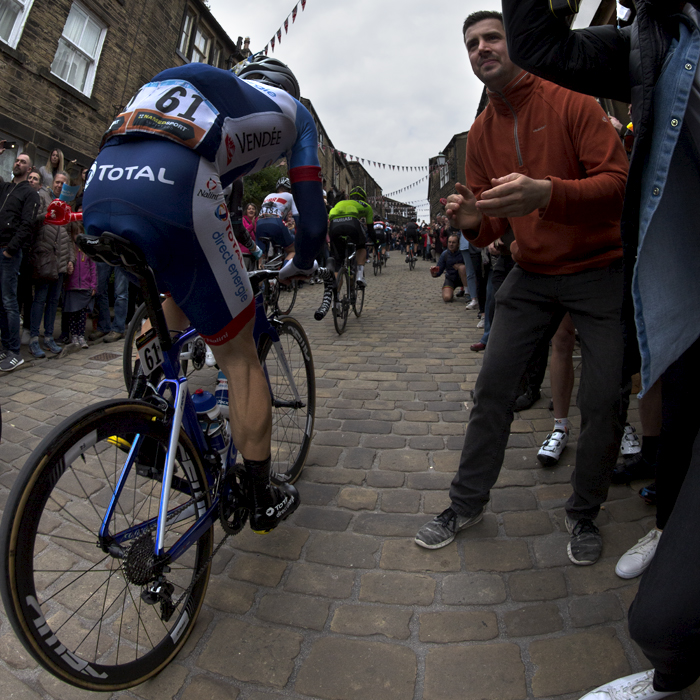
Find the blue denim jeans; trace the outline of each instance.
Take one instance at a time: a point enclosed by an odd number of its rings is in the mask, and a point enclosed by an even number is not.
[[[478,291],[476,274],[473,265],[469,249],[460,250],[465,264],[467,280],[468,292],[472,299],[478,299]]]
[[[31,311],[30,334],[32,338],[39,336],[42,313],[44,318],[44,335],[48,338],[52,338],[54,334],[54,325],[58,304],[61,294],[63,283],[63,274],[61,273],[56,281],[50,282],[37,282],[35,286],[34,298]]]
[[[22,258],[22,251],[18,251],[13,257],[9,258],[4,255],[5,247],[0,247],[0,333],[3,349],[16,354],[20,353],[20,317],[17,293],[19,270]]]
[[[110,330],[120,333],[124,333],[128,308],[128,290],[129,280],[124,270],[119,267],[113,267],[105,263],[97,263],[98,279],[98,287],[96,301],[98,313],[97,329],[107,334]],[[114,291],[115,295],[114,308],[114,321],[112,322],[110,315],[108,285],[112,270],[114,270]]]

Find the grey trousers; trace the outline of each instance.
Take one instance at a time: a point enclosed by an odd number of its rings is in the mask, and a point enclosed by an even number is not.
[[[533,353],[546,347],[566,312],[570,312],[580,336],[583,366],[577,401],[581,414],[581,424],[576,457],[576,467],[571,479],[573,493],[566,506],[567,513],[574,519],[595,517],[606,498],[612,471],[616,462],[622,433],[620,414],[620,388],[622,379],[623,339],[621,325],[621,309],[623,276],[621,262],[605,268],[555,276],[530,273],[515,265],[496,295],[496,311],[482,368],[476,383],[473,406],[457,473],[453,480],[450,491],[453,509],[463,516],[471,516],[479,512],[489,500],[489,492],[497,480],[501,468],[513,418],[513,408],[524,372]]]

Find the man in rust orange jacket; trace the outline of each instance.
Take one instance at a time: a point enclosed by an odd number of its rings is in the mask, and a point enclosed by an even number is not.
[[[615,129],[594,99],[573,93],[521,70],[509,60],[502,18],[498,12],[477,12],[468,17],[462,30],[473,71],[488,89],[490,102],[470,130],[467,147],[466,185],[457,184],[457,194],[449,196],[446,211],[453,225],[478,246],[486,246],[512,228],[516,239],[511,248],[516,264],[496,296],[497,305],[483,366],[476,384],[473,406],[458,470],[450,491],[452,506],[421,528],[414,541],[430,550],[450,544],[459,530],[479,522],[503,461],[520,381],[533,352],[547,344],[567,311],[571,314],[581,339],[583,366],[579,396],[581,427],[572,482],[573,493],[566,506],[566,524],[571,536],[567,552],[573,564],[592,565],[600,555],[603,542],[594,521],[606,496],[621,439],[620,401],[622,377],[623,343],[620,319],[622,296],[622,249],[619,224],[627,175],[627,159]]]

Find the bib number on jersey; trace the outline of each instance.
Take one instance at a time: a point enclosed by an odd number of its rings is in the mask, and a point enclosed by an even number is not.
[[[138,353],[144,373],[150,374],[158,367],[163,364],[164,358],[162,349],[155,329],[151,328],[145,333],[137,338],[135,342]]]
[[[103,137],[102,144],[108,139],[114,136],[132,133],[148,133],[169,139],[193,149],[201,143],[214,124],[219,113],[213,105],[189,82],[180,80],[167,80],[144,85],[132,98],[122,113],[117,116]]]

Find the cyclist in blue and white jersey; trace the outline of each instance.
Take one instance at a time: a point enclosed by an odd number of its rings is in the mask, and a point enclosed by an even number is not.
[[[294,237],[285,223],[289,214],[293,216],[297,230],[299,226],[299,214],[291,190],[291,183],[288,177],[281,177],[276,184],[276,191],[268,195],[262,202],[256,228],[256,236],[259,240],[263,238],[270,238],[272,242],[282,247],[288,259],[292,259],[294,252]],[[261,240],[263,250],[267,255],[267,244]]]
[[[105,133],[100,153],[89,172],[84,195],[84,224],[88,234],[97,235],[109,230],[140,245],[161,289],[170,293],[181,312],[178,324],[172,307],[168,316],[171,328],[181,328],[188,318],[210,346],[231,387],[230,419],[234,439],[254,484],[251,526],[257,532],[269,531],[298,507],[299,497],[294,487],[270,485],[271,406],[267,383],[258,360],[253,337],[255,302],[234,233],[234,222],[225,204],[223,190],[231,183],[273,164],[281,156],[286,156],[293,193],[299,209],[301,235],[297,238],[295,255],[280,272],[281,279],[312,275],[315,257],[325,238],[327,223],[317,151],[317,132],[311,115],[301,103],[298,82],[289,68],[278,60],[260,55],[249,58],[236,74],[196,62],[164,71],[139,90]]]

